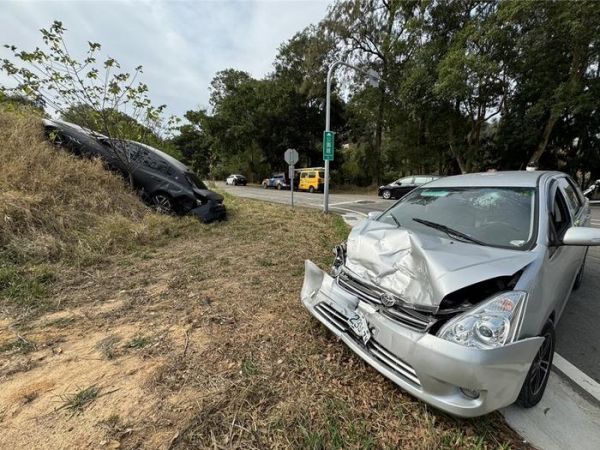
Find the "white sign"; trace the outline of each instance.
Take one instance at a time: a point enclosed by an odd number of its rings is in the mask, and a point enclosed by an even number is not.
[[[294,149],[287,149],[284,155],[284,159],[287,164],[291,166],[293,166],[298,162],[299,158],[298,152]]]

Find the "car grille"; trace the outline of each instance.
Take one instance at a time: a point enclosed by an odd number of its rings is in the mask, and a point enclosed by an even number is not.
[[[427,331],[432,325],[436,323],[437,319],[431,315],[425,313],[421,313],[412,309],[396,305],[390,308],[384,307],[380,299],[383,290],[377,290],[370,286],[352,277],[345,273],[341,273],[337,278],[337,282],[339,286],[358,297],[362,300],[373,305],[381,306],[380,311],[389,318],[401,324],[421,332]]]
[[[372,337],[366,345],[350,330],[347,324],[347,318],[345,315],[326,303],[320,303],[315,306],[315,310],[330,324],[339,331],[347,334],[359,345],[368,352],[371,356],[384,365],[398,376],[418,387],[422,386],[414,369],[410,365],[391,353],[378,343]]]

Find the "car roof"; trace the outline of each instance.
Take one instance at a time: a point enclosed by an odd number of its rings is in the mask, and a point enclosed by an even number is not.
[[[560,172],[546,171],[497,171],[493,172],[489,172],[473,173],[446,177],[438,179],[426,184],[424,188],[451,187],[536,187],[541,177],[546,175],[550,176],[559,175],[565,175]]]

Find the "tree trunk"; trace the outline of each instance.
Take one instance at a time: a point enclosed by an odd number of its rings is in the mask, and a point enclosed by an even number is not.
[[[537,165],[538,161],[545,151],[551,134],[556,122],[559,117],[559,113],[552,111],[544,128],[542,139],[536,148],[536,149],[530,159],[528,165]]]

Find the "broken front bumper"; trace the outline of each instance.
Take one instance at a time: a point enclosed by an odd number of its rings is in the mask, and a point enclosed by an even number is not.
[[[227,216],[225,207],[222,203],[218,203],[211,200],[206,203],[190,210],[189,214],[193,215],[199,218],[203,223],[208,223],[219,220],[225,220]]]
[[[526,339],[498,348],[487,350],[465,347],[439,338],[433,335],[413,330],[400,324],[378,312],[377,308],[340,287],[334,279],[310,261],[306,261],[304,283],[301,294],[301,300],[307,309],[363,359],[385,376],[416,397],[438,408],[456,416],[469,417],[479,416],[508,405],[516,400],[531,363],[543,340],[540,336]],[[358,314],[366,319],[371,337],[365,344],[352,329],[349,319]],[[479,396],[473,399],[473,392],[478,392]]]

